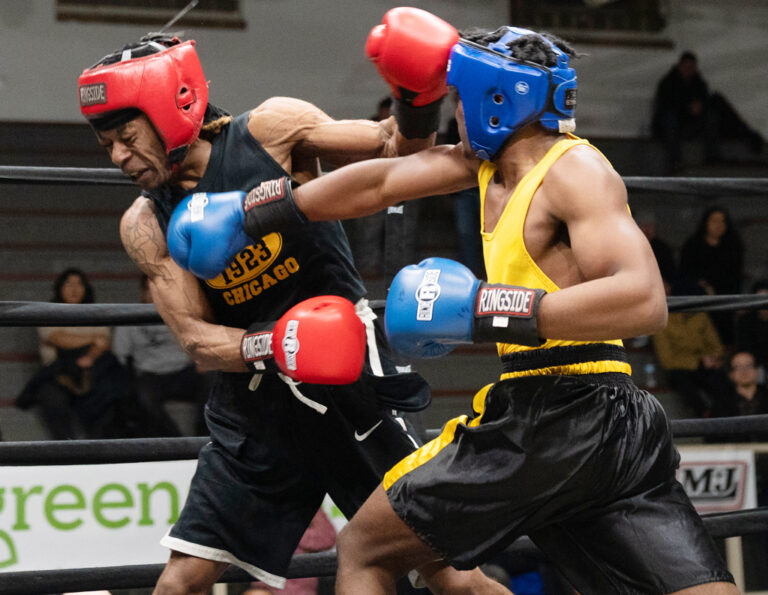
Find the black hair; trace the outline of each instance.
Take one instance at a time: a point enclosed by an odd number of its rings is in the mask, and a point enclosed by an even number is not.
[[[570,58],[577,58],[583,56],[564,40],[552,34],[545,32],[539,32],[520,36],[507,44],[513,58],[549,67],[557,66],[557,56],[547,40]],[[506,32],[506,28],[503,27],[493,31],[476,28],[460,31],[461,38],[480,45],[487,46],[498,41]]]
[[[740,236],[733,223],[729,213],[724,207],[717,205],[713,205],[706,209],[701,216],[694,235],[698,240],[704,242],[707,230],[707,222],[709,218],[713,213],[718,212],[722,213],[725,219],[726,229],[720,241],[720,245],[732,247],[740,247],[742,243]]]
[[[686,50],[681,54],[679,58],[679,62],[683,61],[688,60],[696,62],[697,58],[696,54],[689,50]]]
[[[56,303],[64,303],[62,292],[62,287],[66,281],[71,276],[78,276],[80,279],[85,289],[84,297],[81,303],[86,304],[94,303],[94,292],[93,288],[84,272],[80,269],[75,267],[71,267],[66,269],[58,275],[54,282],[54,293],[52,301]]]
[[[756,280],[752,286],[752,293],[757,293],[762,290],[768,290],[768,279],[764,278]]]
[[[757,368],[757,358],[754,352],[746,348],[736,347],[727,352],[726,363],[728,373],[729,372],[733,371],[733,361],[736,356],[740,354],[745,353],[752,357],[753,365]]]

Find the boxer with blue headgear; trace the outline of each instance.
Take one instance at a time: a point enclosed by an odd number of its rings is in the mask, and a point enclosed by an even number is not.
[[[467,135],[473,151],[482,159],[492,159],[510,135],[528,124],[538,121],[545,129],[561,133],[575,130],[574,110],[576,102],[576,74],[569,64],[569,55],[551,41],[527,29],[504,27],[495,32],[499,39],[485,46],[464,37],[452,48],[447,83],[456,88],[463,104]],[[535,36],[549,44],[548,64],[539,64],[516,56],[508,44],[525,36]]]
[[[494,32],[467,35],[451,48],[447,82],[459,91],[456,120],[462,142],[395,159],[377,159],[344,167],[252,206],[250,213],[260,235],[306,221],[349,218],[369,214],[410,199],[445,195],[478,185],[486,279],[478,279],[463,263],[432,257],[401,269],[389,286],[384,322],[390,343],[405,359],[443,356],[462,343],[496,343],[503,374],[474,395],[471,413],[446,421],[438,437],[390,469],[374,493],[339,535],[336,594],[391,593],[396,580],[410,569],[437,561],[462,569],[487,561],[524,533],[528,535],[580,593],[673,593],[737,595],[733,579],[674,473],[679,461],[664,412],[652,395],[634,385],[621,337],[654,334],[667,323],[665,291],[652,250],[630,214],[622,177],[589,141],[572,135],[576,81],[569,59],[576,54],[561,41],[507,26]],[[473,593],[498,593],[474,588]]]

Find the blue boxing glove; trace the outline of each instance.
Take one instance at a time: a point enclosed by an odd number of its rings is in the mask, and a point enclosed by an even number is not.
[[[451,351],[458,343],[499,342],[536,346],[544,343],[537,332],[536,317],[539,302],[546,292],[540,289],[486,283],[477,279],[468,268],[458,262],[442,258],[429,258],[418,264],[405,267],[395,276],[389,291],[385,313],[385,324],[389,341],[395,350],[407,357],[438,357]]]
[[[171,257],[181,267],[204,279],[214,278],[227,268],[237,254],[253,242],[243,230],[243,201],[246,193],[239,191],[216,193],[195,193],[185,198],[177,205],[168,224],[167,243]]]
[[[264,181],[248,192],[198,193],[188,196],[178,204],[168,225],[168,247],[173,260],[183,268],[206,280],[215,277],[225,269],[236,255],[251,243],[274,231],[287,231],[303,224],[306,220],[294,201],[293,194],[294,183],[288,176]]]

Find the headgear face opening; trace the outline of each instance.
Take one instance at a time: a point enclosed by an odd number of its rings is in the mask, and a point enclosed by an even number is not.
[[[509,136],[527,124],[537,121],[546,129],[563,133],[575,130],[574,112],[576,101],[576,77],[574,69],[569,67],[569,56],[542,36],[556,54],[557,66],[549,67],[514,58],[507,46],[510,41],[525,35],[537,35],[534,31],[504,26],[504,33],[500,39],[486,47],[462,38],[452,49],[448,67],[447,84],[456,88],[462,102],[467,135],[472,149],[479,158],[487,160],[493,159]]]
[[[176,38],[162,37],[158,38],[145,38],[139,43],[109,55],[92,67],[83,71],[78,80],[80,108],[82,113],[96,130],[105,130],[117,127],[142,112],[147,116],[163,143],[171,164],[183,161],[190,146],[197,138],[201,129],[208,100],[207,84],[192,40],[181,42]]]

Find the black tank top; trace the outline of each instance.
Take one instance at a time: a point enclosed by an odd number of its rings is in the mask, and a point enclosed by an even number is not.
[[[227,269],[214,279],[200,281],[218,323],[227,326],[246,328],[254,321],[275,321],[290,307],[307,298],[319,295],[339,295],[355,303],[367,292],[354,266],[348,240],[339,222],[316,222],[302,226],[295,231],[269,233],[238,254]],[[247,128],[248,112],[238,116],[213,138],[210,159],[204,174],[195,188],[185,191],[177,187],[162,187],[143,193],[153,201],[157,219],[164,233],[174,208],[184,196],[197,192],[248,191],[263,181],[289,175],[264,149]]]

